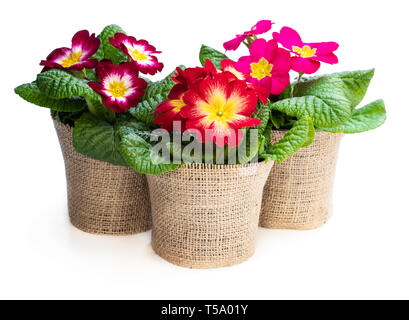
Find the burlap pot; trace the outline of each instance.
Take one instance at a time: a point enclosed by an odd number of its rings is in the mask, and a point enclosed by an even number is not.
[[[96,234],[115,235],[125,235],[143,232],[151,229],[151,217],[148,187],[145,176],[138,173],[128,167],[118,166],[88,158],[76,152],[72,144],[72,128],[54,120],[54,125],[57,132],[63,155],[66,169],[68,205],[70,220],[74,226],[83,231]]]
[[[343,134],[337,134],[321,132],[316,132],[315,141],[308,147],[300,150],[280,164],[276,164],[272,170],[265,186],[260,221],[260,226],[272,229],[285,229],[308,230],[317,228],[325,224],[330,216],[332,208],[332,189],[335,173],[338,150]],[[271,143],[275,143],[283,137],[286,131],[273,131]]]
[[[254,254],[258,227],[263,187],[274,162],[241,165],[217,165],[195,164],[186,165],[175,171],[158,175],[147,175],[151,199],[153,228],[152,235],[152,247],[157,254],[169,262],[179,266],[200,269],[224,267],[241,263],[248,259]]]

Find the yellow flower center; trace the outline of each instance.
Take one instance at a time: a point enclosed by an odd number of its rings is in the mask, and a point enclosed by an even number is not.
[[[218,126],[228,126],[227,121],[233,120],[236,116],[235,111],[237,108],[237,102],[235,98],[230,98],[226,101],[224,94],[216,91],[210,99],[208,105],[206,102],[203,106],[204,110],[207,115],[207,119],[209,122],[216,121]]]
[[[174,111],[179,112],[180,112],[181,108],[185,106],[186,106],[185,101],[184,103],[182,96],[180,99],[176,100],[172,100],[171,103],[175,108],[174,107]]]
[[[292,51],[298,54],[303,58],[310,58],[315,56],[316,54],[317,49],[315,48],[312,49],[310,46],[306,45],[304,45],[303,48],[297,47],[299,46],[294,46],[292,47]]]
[[[79,62],[82,56],[82,52],[80,51],[76,51],[78,52],[70,52],[66,58],[61,61],[61,65],[65,68],[71,67],[73,65]]]
[[[251,75],[253,78],[257,78],[259,80],[263,79],[263,78],[272,76],[271,72],[273,68],[273,64],[271,64],[263,57],[257,62],[259,63],[251,63],[251,68],[252,72]]]
[[[128,90],[126,87],[125,82],[123,81],[114,81],[109,84],[109,90],[108,90],[114,98],[123,98]]]
[[[138,51],[140,50],[134,49],[131,54],[132,58],[137,61],[139,61],[146,60],[147,58],[146,54],[143,52]]]

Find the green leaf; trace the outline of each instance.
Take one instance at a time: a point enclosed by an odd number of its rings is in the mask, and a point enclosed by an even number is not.
[[[244,130],[245,139],[243,139],[237,147],[233,148],[228,148],[229,159],[235,152],[236,156],[236,164],[245,164],[251,162],[257,155],[259,151],[264,149],[264,145],[265,139],[263,135],[260,135],[260,130],[255,131],[256,128],[248,128]]]
[[[138,120],[143,122],[153,127],[153,120],[155,116],[151,113],[154,111],[158,104],[167,99],[167,97],[170,91],[175,84],[171,78],[175,75],[175,71],[160,81],[148,84],[148,88],[146,90],[144,96],[140,100],[139,104],[135,108],[130,109],[130,113]],[[184,68],[182,65],[180,68]]]
[[[334,73],[329,76],[334,77],[341,78],[345,86],[345,94],[348,99],[351,103],[351,107],[354,108],[359,105],[359,104],[363,99],[366,93],[370,83],[374,75],[375,69],[368,70],[361,70],[349,72]]]
[[[315,125],[321,127],[334,127],[339,125],[348,120],[351,115],[351,103],[345,95],[344,88],[344,84],[341,79],[334,77],[327,77],[325,78],[320,78],[307,82],[300,83],[295,90],[295,97],[275,102],[271,106],[272,109],[300,119],[309,116]]]
[[[90,81],[97,81],[96,71],[93,69],[84,69],[83,71],[86,78]]]
[[[308,116],[308,121],[309,127],[306,139],[302,147],[307,147],[313,143],[315,136],[315,128],[311,118],[309,117]]]
[[[120,50],[112,46],[109,41],[109,38],[113,38],[116,33],[125,33],[122,28],[115,24],[106,26],[98,37],[102,41],[99,49],[93,57],[99,59],[99,60],[103,59],[107,59],[112,60],[113,64],[118,64],[122,62],[128,61],[128,56]]]
[[[117,115],[116,122],[112,124],[106,121],[96,117],[87,111],[78,119],[75,122],[73,133],[73,143],[76,151],[90,158],[111,163],[115,165],[119,165],[126,166],[126,163],[123,159],[120,153],[119,146],[120,139],[119,132],[122,128],[131,128],[135,130],[145,130],[147,129],[145,125],[136,121],[133,117],[126,113]]]
[[[280,163],[284,161],[288,157],[296,152],[305,145],[309,138],[310,126],[310,119],[305,117],[298,120],[290,130],[285,134],[283,138],[274,145],[271,150],[274,159]]]
[[[268,159],[272,158],[272,151],[271,138],[272,126],[270,125],[268,125],[264,133],[264,135],[262,141],[260,141],[264,143],[263,148],[260,147],[259,150],[259,158],[264,159]]]
[[[111,163],[112,164],[125,166],[126,162],[122,158],[119,151],[119,137],[116,133],[113,125],[106,121],[98,118],[87,112],[82,115],[75,123],[73,133],[73,144],[77,152],[78,152],[90,158]]]
[[[225,54],[210,47],[205,45],[202,45],[201,50],[200,48],[199,58],[202,65],[204,66],[207,59],[208,59],[214,64],[217,69],[221,68],[220,62],[225,59],[229,59],[228,58]]]
[[[87,81],[83,79],[78,78],[66,71],[57,69],[52,69],[46,72],[38,74],[37,79],[37,84],[39,89],[46,95],[50,97],[55,99],[59,99],[77,97],[83,97],[89,99],[93,101],[101,101],[101,97],[87,85]]]
[[[349,71],[318,76],[315,76],[307,78],[303,78],[300,85],[297,85],[296,96],[300,96],[298,89],[303,87],[303,85],[308,85],[309,83],[313,83],[319,80],[320,81],[324,82],[328,79],[335,78],[339,79],[343,82],[343,86],[344,96],[347,98],[351,105],[351,108],[355,108],[361,102],[364,97],[366,93],[370,83],[374,75],[375,69],[368,69],[370,70],[365,70]]]
[[[15,88],[15,93],[25,100],[29,102],[42,107],[49,108],[56,111],[67,112],[78,112],[83,110],[87,107],[84,99],[76,97],[69,99],[53,99],[42,93],[38,87],[36,82],[31,83],[24,84]]]
[[[111,123],[113,123],[115,119],[115,112],[111,109],[107,108],[101,101],[86,99],[87,105],[90,112],[97,117],[101,119],[106,120]]]
[[[75,122],[83,113],[83,111],[77,112],[76,113],[70,112],[63,112],[59,111],[51,110],[51,114],[52,118],[64,124],[66,124],[70,126],[70,127],[74,127]]]
[[[285,121],[285,117],[284,113],[274,110],[273,109],[270,113],[270,119],[275,128],[278,129],[284,126],[286,119]]]
[[[121,138],[120,146],[121,154],[131,168],[132,167],[135,171],[144,174],[159,174],[165,172],[172,171],[178,168],[179,164],[166,163],[165,159],[160,155],[154,152],[152,145],[139,135],[137,131],[129,128],[123,128],[119,130]]]
[[[270,116],[271,111],[271,107],[270,104],[262,104],[260,101],[257,106],[256,113],[256,118],[261,120],[261,124],[257,126],[257,128],[259,131],[259,136],[264,135],[264,132],[268,124]]]
[[[377,100],[361,108],[353,110],[351,118],[346,122],[340,126],[333,128],[320,128],[320,130],[336,133],[340,133],[342,132],[350,134],[363,132],[374,129],[382,125],[386,120],[386,112],[385,105],[383,100]]]

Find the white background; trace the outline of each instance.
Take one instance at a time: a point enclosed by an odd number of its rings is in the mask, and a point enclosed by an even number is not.
[[[3,3],[0,14],[1,34],[1,59],[0,88],[1,92],[0,223],[0,298],[49,298],[202,299],[369,298],[409,298],[408,134],[407,125],[409,117],[408,90],[409,25],[404,0],[340,1],[256,1],[81,1],[8,1]],[[222,43],[264,18],[269,18],[278,23],[277,28],[286,25],[296,28],[307,42],[334,41],[340,42],[339,65],[322,67],[321,73],[376,67],[377,71],[365,102],[384,97],[388,110],[388,122],[376,131],[346,137],[342,143],[334,192],[335,210],[333,219],[321,229],[307,232],[260,230],[257,252],[253,258],[242,265],[216,270],[189,270],[173,266],[155,255],[151,249],[149,232],[135,236],[115,238],[90,235],[77,230],[69,224],[66,202],[65,177],[63,161],[48,110],[26,103],[13,93],[13,88],[21,83],[33,81],[41,68],[37,64],[54,48],[69,45],[72,35],[78,30],[86,28],[98,34],[106,24],[119,23],[128,34],[147,39],[163,52],[160,59],[166,64],[162,77],[179,64],[198,66],[198,52],[202,42],[222,50]]]

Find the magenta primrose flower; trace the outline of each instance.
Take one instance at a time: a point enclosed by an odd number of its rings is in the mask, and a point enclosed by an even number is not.
[[[263,34],[267,32],[271,29],[273,22],[269,20],[262,20],[258,22],[257,23],[257,24],[252,27],[251,30],[238,35],[233,39],[224,43],[223,45],[225,49],[225,50],[229,51],[230,50],[236,50],[245,39],[249,36]]]
[[[98,49],[100,45],[100,40],[94,36],[95,34],[90,35],[86,29],[78,32],[73,36],[71,49],[64,47],[56,49],[49,54],[46,60],[41,61],[40,65],[45,66],[44,71],[46,71],[51,68],[55,68],[71,70],[94,69],[98,62],[98,59],[89,59]]]
[[[280,33],[274,32],[273,35],[274,39],[279,42],[282,46],[286,48],[297,56],[291,58],[291,67],[294,71],[309,74],[315,73],[320,67],[320,61],[325,63],[334,64],[338,63],[338,58],[333,52],[337,50],[339,46],[336,42],[306,43],[302,42],[300,35],[294,30],[288,27],[283,27],[280,31]]]
[[[139,100],[143,95],[147,85],[146,81],[138,77],[138,67],[132,62],[126,62],[116,65],[108,60],[103,60],[97,65],[96,72],[100,82],[88,82],[88,85],[96,92],[102,95],[102,101],[105,106],[113,110],[117,113],[121,113],[133,107],[137,106]]]
[[[264,39],[257,39],[250,45],[250,56],[241,57],[235,65],[236,69],[240,72],[249,75],[248,81],[253,84],[269,90],[272,94],[276,95],[281,94],[290,83],[290,78],[289,73],[291,64],[290,53],[286,50],[278,47],[277,41],[273,40],[267,41]]]
[[[154,54],[162,53],[159,51],[157,51],[155,47],[151,45],[145,40],[136,40],[133,36],[128,36],[122,33],[116,33],[113,38],[109,39],[110,43],[115,47],[119,49],[129,56],[130,59],[135,62],[139,69],[141,73],[153,75],[157,72],[162,70],[164,66],[163,63],[159,62],[157,58]]]

